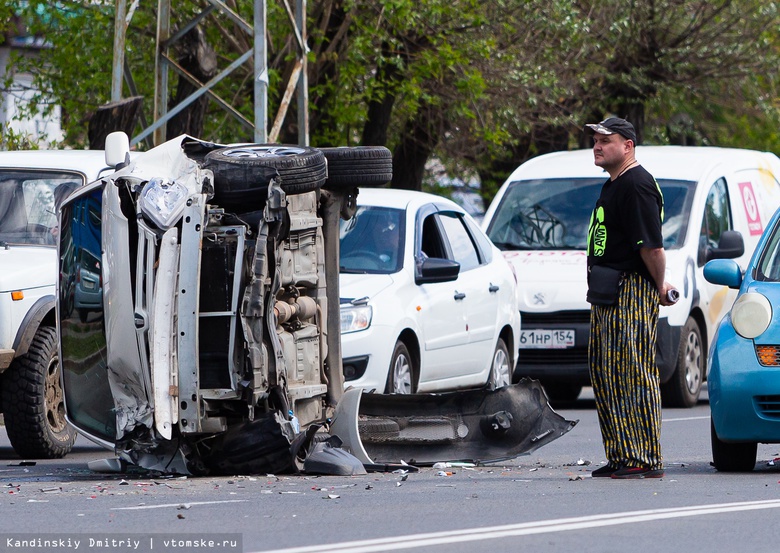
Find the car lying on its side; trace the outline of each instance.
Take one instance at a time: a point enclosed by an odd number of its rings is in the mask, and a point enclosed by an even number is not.
[[[0,406],[9,440],[16,453],[24,458],[57,458],[69,453],[77,433],[66,421],[60,378],[60,366],[57,349],[55,302],[55,288],[58,280],[56,203],[69,192],[113,170],[107,166],[104,151],[58,151],[37,150],[0,152],[0,302]],[[59,286],[65,291],[79,286],[78,278],[66,272],[59,272]],[[62,309],[73,310],[73,303],[64,303]],[[63,259],[64,265],[70,263],[70,259]]]
[[[357,212],[351,219],[341,222],[340,241],[340,277],[342,350],[346,385],[390,393],[417,393],[489,386],[496,388],[510,384],[516,359],[520,320],[516,292],[516,280],[511,267],[465,210],[447,198],[415,191],[374,189],[361,189],[357,197]]]
[[[182,135],[143,153],[125,167],[74,192],[61,206],[59,249],[78,261],[59,267],[67,280],[82,278],[82,288],[60,286],[58,305],[74,305],[74,310],[59,309],[60,354],[67,418],[82,434],[116,453],[120,460],[162,472],[184,474],[236,474],[307,471],[350,474],[375,460],[430,459],[440,455],[460,459],[478,455],[493,459],[526,453],[562,435],[574,425],[549,409],[540,386],[527,383],[427,402],[418,397],[370,394],[344,389],[339,328],[339,221],[354,216],[357,188],[387,183],[392,177],[392,161],[387,148],[316,148],[268,144],[216,145]],[[128,138],[121,133],[108,136],[106,149],[112,159],[124,159]],[[456,264],[439,258],[432,271],[452,275]],[[361,441],[367,424],[382,434],[372,445]],[[396,397],[415,399],[414,408],[396,406]],[[416,428],[412,437],[401,429]],[[357,455],[327,454],[336,450]]]
[[[735,261],[722,259],[710,261],[704,266],[704,276],[711,283],[739,290],[737,298],[728,314],[721,322],[714,337],[708,361],[708,389],[711,414],[711,441],[714,466],[719,471],[751,471],[756,465],[757,443],[780,443],[780,311],[776,307],[780,302],[780,210],[778,210],[764,232],[752,257],[744,270]]]

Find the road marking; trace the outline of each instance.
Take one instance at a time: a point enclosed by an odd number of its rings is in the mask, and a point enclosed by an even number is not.
[[[112,508],[109,510],[139,510],[163,508],[180,507],[183,505],[187,506],[206,505],[220,504],[244,502],[248,502],[250,500],[214,500],[216,501],[194,502],[183,502],[168,504],[146,505],[142,505],[131,507],[122,507]]]
[[[328,545],[324,544],[268,551],[262,553],[366,553],[427,547],[431,546],[509,537],[595,528],[667,519],[766,509],[780,508],[780,500],[743,502],[626,512],[557,519],[501,526],[460,530],[346,542]]]
[[[681,421],[700,420],[706,420],[710,419],[710,416],[700,416],[698,417],[688,417],[680,418],[662,419],[662,422],[677,422]]]

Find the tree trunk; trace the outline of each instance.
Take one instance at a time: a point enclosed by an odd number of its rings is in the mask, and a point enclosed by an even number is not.
[[[442,107],[425,104],[421,104],[416,116],[407,121],[405,129],[400,138],[400,142],[394,152],[393,159],[393,176],[390,187],[409,190],[421,190],[426,163],[433,152],[444,131],[446,123]]]
[[[90,119],[88,129],[88,139],[91,150],[104,150],[106,135],[116,131],[124,131],[128,136],[132,136],[141,113],[143,99],[141,95],[100,106]]]
[[[206,41],[203,31],[199,27],[195,27],[182,37],[179,47],[179,62],[181,66],[201,83],[205,83],[217,74],[217,61],[216,54]],[[205,115],[209,100],[206,94],[189,105],[168,121],[166,135],[169,140],[184,133],[197,137],[202,136]],[[169,104],[169,108],[173,108],[197,90],[198,88],[183,77],[179,77],[176,92]]]

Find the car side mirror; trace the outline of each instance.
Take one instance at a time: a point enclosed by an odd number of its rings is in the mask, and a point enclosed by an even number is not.
[[[426,258],[420,266],[419,274],[414,281],[418,284],[448,282],[456,280],[458,276],[460,268],[460,264],[451,260],[440,258]]]
[[[743,237],[739,231],[731,230],[727,230],[722,233],[717,248],[708,248],[706,258],[707,261],[715,259],[733,259],[741,256],[745,252]]]
[[[704,267],[703,272],[705,280],[713,284],[729,286],[729,288],[738,289],[741,285],[743,277],[742,271],[739,265],[734,261],[729,259],[710,260]]]
[[[107,135],[105,141],[105,160],[107,165],[118,170],[129,164],[130,160],[129,153],[130,149],[129,144],[129,139],[126,133],[118,130]]]

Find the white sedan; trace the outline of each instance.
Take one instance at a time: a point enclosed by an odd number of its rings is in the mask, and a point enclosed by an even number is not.
[[[516,278],[510,265],[469,215],[457,204],[445,198],[420,192],[386,189],[361,189],[357,197],[357,211],[354,217],[341,222],[340,251],[341,344],[346,385],[386,393],[433,392],[484,386],[500,387],[511,382],[517,354],[520,325]]]

